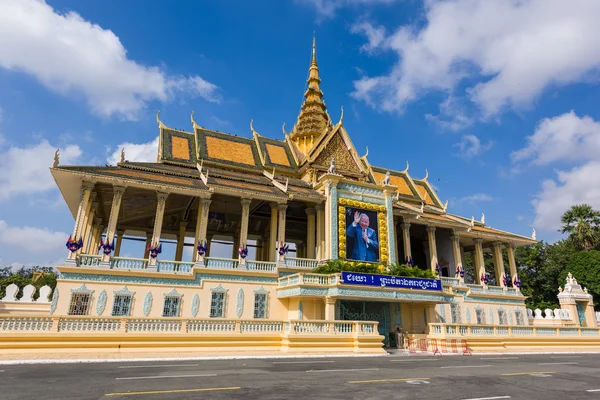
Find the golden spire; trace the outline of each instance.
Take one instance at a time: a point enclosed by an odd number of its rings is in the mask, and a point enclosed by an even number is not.
[[[291,140],[296,144],[298,149],[306,155],[316,142],[316,139],[328,129],[330,122],[323,99],[323,93],[320,88],[320,82],[316,48],[316,36],[313,36],[312,54],[307,83],[308,87],[304,95],[304,99],[298,119],[290,135]]]

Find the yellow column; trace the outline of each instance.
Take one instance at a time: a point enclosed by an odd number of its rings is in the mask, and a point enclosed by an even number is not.
[[[276,261],[276,251],[277,233],[278,211],[278,203],[270,203],[271,209],[270,231],[269,250],[269,255],[268,260],[272,262]]]
[[[152,247],[159,246],[160,242],[163,220],[167,197],[168,197],[168,193],[157,192],[157,207],[155,216],[153,232],[151,242]],[[156,269],[157,259],[158,257],[152,258],[150,260],[149,266],[152,266],[154,270]]]
[[[428,238],[428,242],[430,258],[430,267],[432,272],[436,273],[436,266],[438,262],[437,250],[435,233],[436,229],[434,226],[427,226],[426,229]]]
[[[146,240],[144,254],[144,258],[148,258],[149,256],[149,251],[148,249],[152,241],[152,234],[146,233]]]
[[[316,205],[316,223],[317,227],[316,238],[316,243],[317,247],[316,252],[316,259],[320,260],[324,259],[325,239],[325,208],[323,204]]]
[[[89,250],[89,244],[91,239],[93,228],[94,216],[98,207],[98,203],[94,201],[90,203],[89,211],[86,218],[84,219],[84,223],[81,234],[83,237],[83,247],[78,251],[81,253],[87,254]]]
[[[476,284],[484,284],[481,280],[481,276],[485,274],[485,267],[483,255],[482,240],[483,239],[477,238],[473,240],[475,248],[473,258],[475,270],[474,276],[475,274],[475,280]]]
[[[460,277],[460,274],[457,275],[456,272],[458,270],[463,270],[463,264],[460,243],[460,238],[458,233],[454,232],[450,237],[452,243],[452,247],[455,266],[454,275],[456,277],[458,277],[460,282],[464,282],[464,277]]]
[[[83,227],[86,221],[86,218],[89,212],[91,205],[91,197],[94,186],[92,183],[83,181],[81,185],[80,190],[80,202],[75,220],[73,231],[71,237],[73,241],[78,241],[83,235]],[[67,259],[74,260],[76,257],[76,252],[69,252]]]
[[[405,222],[401,224],[401,225],[403,237],[403,245],[404,249],[405,261],[406,263],[406,258],[408,258],[412,257],[410,238],[410,228],[411,224],[409,222]]]
[[[511,280],[511,283],[514,287],[514,282],[519,279],[518,278],[516,263],[515,258],[515,248],[514,244],[507,244],[506,246],[508,259],[509,263],[509,267]]]
[[[502,254],[502,242],[493,242],[493,256],[495,272],[496,280],[499,287],[505,288],[506,286],[503,281],[503,277],[505,274],[504,264]]]
[[[180,225],[178,237],[177,244],[176,248],[175,261],[181,261],[182,259],[184,246],[185,242],[185,238],[187,225],[187,221],[183,221],[179,223],[181,224]]]
[[[97,216],[94,220],[94,226],[92,230],[91,240],[90,241],[88,254],[98,254],[98,247],[100,239],[101,239],[104,228],[102,224],[102,219]]]
[[[278,219],[277,242],[280,243],[285,243],[286,237],[285,238],[286,224],[286,216],[287,204],[278,204]],[[285,256],[278,256],[278,262],[284,262]]]
[[[234,254],[238,254],[238,247],[243,246],[247,247],[249,218],[251,199],[242,198],[240,201],[242,208],[241,222],[239,239],[239,243],[237,247],[234,244]],[[239,260],[241,264],[245,264],[245,260],[240,257],[239,256]]]
[[[194,247],[193,256],[192,260],[200,262],[200,260],[197,252],[197,248],[199,241],[203,241],[207,240],[206,234],[207,230],[209,210],[211,202],[211,199],[199,199],[198,211],[198,215],[196,223],[194,243]],[[208,241],[207,244],[208,247]]]
[[[117,238],[114,252],[114,256],[117,257],[120,255],[120,251],[122,243],[124,232],[125,231],[117,231]]]
[[[326,297],[325,300],[325,320],[327,321],[331,321],[335,320],[335,309],[336,299],[331,297]]]
[[[306,258],[315,259],[315,216],[316,212],[314,208],[310,207],[305,210],[307,217],[307,230],[306,253]]]
[[[106,241],[111,244],[113,243],[116,232],[118,217],[123,196],[125,191],[125,187],[115,186],[113,188],[113,197],[111,205],[111,209],[108,222],[106,236]],[[106,263],[110,261],[110,255],[102,254],[102,261]]]

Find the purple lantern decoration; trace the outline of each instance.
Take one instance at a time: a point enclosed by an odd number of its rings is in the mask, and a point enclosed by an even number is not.
[[[202,256],[206,253],[207,249],[207,245],[206,240],[202,241],[198,241],[197,250],[199,256]]]
[[[66,243],[66,247],[67,247],[69,251],[74,252],[78,251],[79,249],[83,247],[83,242],[81,238],[78,241],[70,236],[69,237]]]
[[[522,284],[521,280],[516,277],[515,276],[513,283],[514,286],[520,289],[520,288]]]
[[[98,250],[103,249],[103,253],[106,255],[110,255],[111,253],[114,249],[114,239],[112,244],[107,241],[109,240],[107,240],[104,242],[103,243],[101,239],[98,246]]]
[[[441,274],[441,269],[438,263],[436,263],[436,265],[435,270],[437,275],[440,276]]]
[[[481,282],[487,285],[489,281],[489,280],[486,274],[482,274],[481,277]]]
[[[278,252],[280,256],[283,256],[288,253],[289,247],[290,246],[282,242],[279,242]]]
[[[503,282],[504,286],[507,286],[509,282],[509,281],[505,274],[503,274]]]
[[[154,245],[155,246],[149,245],[148,249],[150,257],[154,259],[162,252],[162,244],[156,244]]]
[[[464,268],[463,270],[460,266],[456,268],[456,271],[455,276],[461,276],[459,277],[464,278]]]
[[[242,259],[245,259],[247,257],[248,253],[247,247],[242,245],[241,244],[238,250],[238,253]]]

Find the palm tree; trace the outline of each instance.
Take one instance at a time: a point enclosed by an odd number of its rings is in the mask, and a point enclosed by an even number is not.
[[[573,206],[562,215],[561,220],[563,224],[561,232],[569,234],[569,239],[574,243],[577,248],[588,250],[595,248],[600,242],[600,212],[595,210],[589,204],[581,204]]]

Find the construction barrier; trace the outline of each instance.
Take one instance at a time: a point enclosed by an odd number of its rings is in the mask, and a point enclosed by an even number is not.
[[[433,355],[454,354],[459,354],[459,345],[457,339],[416,339],[408,338],[408,348],[410,354],[414,354],[433,353]],[[462,355],[471,355],[466,339],[461,339]]]
[[[466,340],[465,339],[461,339],[461,342],[463,350],[463,355],[472,355],[470,351]]]

